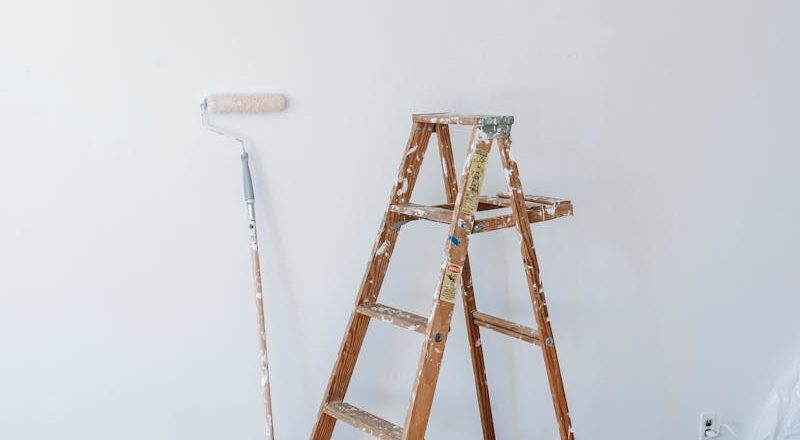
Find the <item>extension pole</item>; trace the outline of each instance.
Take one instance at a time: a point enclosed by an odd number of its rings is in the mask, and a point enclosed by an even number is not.
[[[266,440],[275,440],[274,432],[268,363],[267,356],[266,332],[259,250],[257,238],[255,211],[255,201],[251,173],[249,166],[248,154],[245,149],[245,139],[229,134],[209,124],[208,117],[209,113],[224,114],[268,113],[282,111],[286,105],[286,99],[281,94],[230,94],[210,95],[201,102],[201,120],[204,127],[212,132],[235,141],[241,146],[241,154],[244,196],[247,208],[249,224],[249,245],[251,252],[251,260],[257,318],[259,345],[259,364],[266,422]]]
[[[259,359],[266,425],[265,428],[267,440],[275,440],[272,416],[272,408],[267,351],[265,318],[263,300],[263,291],[260,264],[260,259],[256,225],[255,202],[252,180],[249,166],[248,153],[243,149],[241,154],[244,194],[247,207],[249,223],[249,245],[251,255],[255,302],[257,315],[258,334],[260,355]]]

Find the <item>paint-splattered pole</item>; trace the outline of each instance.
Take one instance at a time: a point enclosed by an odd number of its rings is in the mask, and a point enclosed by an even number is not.
[[[249,242],[251,257],[258,330],[259,348],[259,367],[261,375],[261,384],[264,402],[266,424],[265,428],[267,440],[274,440],[271,394],[267,353],[265,316],[263,302],[263,293],[255,213],[255,202],[250,173],[247,153],[243,151],[242,156],[243,171],[245,176],[244,183],[244,189],[249,221]]]

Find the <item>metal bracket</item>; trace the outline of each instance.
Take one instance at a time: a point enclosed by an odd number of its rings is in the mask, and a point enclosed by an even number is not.
[[[404,225],[413,220],[410,219],[406,219],[404,220],[400,220],[391,224],[389,227],[392,230],[397,230],[401,228]]]
[[[245,141],[243,137],[236,135],[228,133],[214,126],[209,122],[208,103],[208,98],[206,98],[200,103],[201,117],[201,123],[202,127],[218,135],[228,138],[237,142],[240,146],[242,152],[245,152]]]
[[[514,116],[491,116],[489,117],[480,117],[478,120],[476,125],[478,129],[478,139],[485,140],[506,137],[510,135],[511,126],[514,124]]]

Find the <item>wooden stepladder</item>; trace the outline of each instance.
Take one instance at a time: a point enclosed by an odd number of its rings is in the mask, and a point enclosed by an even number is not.
[[[423,440],[427,426],[446,342],[448,337],[457,289],[461,287],[484,439],[495,439],[495,435],[480,336],[480,326],[541,347],[561,439],[574,440],[566,398],[529,223],[544,221],[573,214],[571,201],[523,194],[517,165],[511,155],[510,130],[514,119],[510,116],[476,116],[445,114],[418,114],[412,116],[413,128],[404,152],[397,180],[392,189],[391,198],[362,283],[311,437],[315,440],[327,440],[331,438],[336,421],[340,420],[380,439]],[[345,397],[369,323],[374,318],[422,333],[424,341],[404,425],[399,426],[344,402]],[[521,251],[537,328],[537,330],[480,312],[476,308],[467,249],[470,235],[515,226],[521,238]],[[450,224],[449,233],[445,243],[445,256],[430,317],[426,318],[378,303],[377,299],[401,226],[418,219]],[[447,201],[446,205],[426,206],[409,202],[432,133],[437,135]],[[492,197],[480,196],[490,147],[496,141],[510,192]],[[467,158],[460,181],[456,180],[449,130],[451,124],[472,126]],[[509,207],[512,214],[476,219],[476,212]]]

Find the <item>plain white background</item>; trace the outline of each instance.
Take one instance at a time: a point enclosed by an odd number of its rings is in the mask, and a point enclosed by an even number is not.
[[[256,363],[256,337],[237,152],[234,146],[200,128],[198,102],[208,92],[276,91],[287,94],[291,106],[282,114],[218,119],[219,124],[249,135],[254,167],[263,252],[277,434],[282,440],[308,437],[396,171],[414,112],[448,111],[514,114],[514,148],[527,192],[572,199],[576,216],[533,227],[578,439],[695,439],[701,411],[713,410],[746,437],[772,385],[798,353],[798,146],[800,4],[794,1],[423,1],[72,1],[6,1],[0,21],[0,249],[0,439],[260,439],[262,426]],[[493,334],[483,335],[499,439],[557,438],[540,353],[524,344]],[[378,323],[371,326],[348,400],[396,422],[402,421],[421,338]],[[491,313],[532,324],[515,234],[505,230],[476,237],[471,247],[479,307]],[[385,303],[428,314],[446,227],[417,223],[404,229],[381,298]],[[427,438],[479,439],[480,433],[461,309],[455,316]],[[437,157],[429,154],[414,200],[427,203],[443,200]],[[500,191],[504,184],[495,154],[485,192]],[[467,137],[460,130],[454,136],[459,168]],[[336,439],[363,438],[347,426],[338,426]]]

